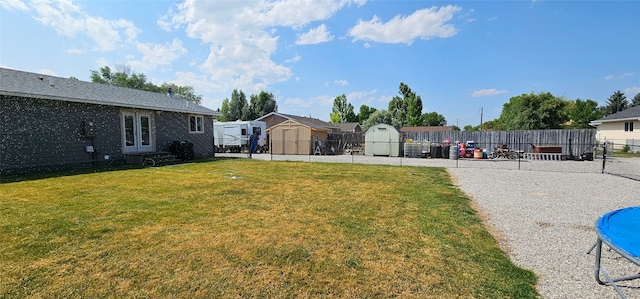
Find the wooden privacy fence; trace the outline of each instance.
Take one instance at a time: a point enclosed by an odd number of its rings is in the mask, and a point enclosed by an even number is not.
[[[496,146],[505,145],[512,149],[524,152],[533,152],[533,145],[538,146],[561,146],[563,155],[581,155],[587,153],[593,152],[596,142],[596,129],[581,129],[571,130],[555,129],[553,130],[530,130],[508,131],[460,131],[438,132],[409,132],[403,133],[403,140],[410,139],[421,142],[426,141],[434,143],[442,143],[447,140],[453,143],[459,142],[464,143],[468,141],[474,141],[477,148],[485,148],[492,151]],[[329,133],[327,141],[339,148],[346,146],[355,146],[355,144],[365,144],[364,133],[359,134],[349,133]]]
[[[554,130],[530,130],[508,131],[475,131],[471,132],[463,131],[439,132],[411,132],[405,133],[405,138],[409,138],[418,141],[443,142],[448,138],[450,142],[454,143],[459,142],[474,141],[476,147],[485,148],[490,150],[499,145],[505,144],[511,148],[527,152],[533,152],[533,146],[562,146],[562,154],[569,155],[579,155],[593,151],[593,148],[596,144],[596,129],[584,129],[570,130],[556,129]]]

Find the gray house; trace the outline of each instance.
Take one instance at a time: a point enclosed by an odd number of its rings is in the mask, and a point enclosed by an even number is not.
[[[172,152],[180,144],[192,146],[193,157],[213,156],[213,119],[218,113],[208,108],[168,95],[102,84],[98,84],[40,74],[0,68],[0,175],[78,167],[104,165],[111,163],[140,162],[140,158],[147,154]]]

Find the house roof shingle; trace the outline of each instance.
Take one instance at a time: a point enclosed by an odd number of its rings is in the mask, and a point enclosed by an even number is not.
[[[158,93],[126,88],[105,84],[92,83],[83,81],[9,69],[0,68],[0,95],[6,95],[55,100],[95,104],[131,108],[178,112],[211,115],[218,115],[219,113],[195,103]]]
[[[618,121],[629,120],[640,120],[640,105],[637,106],[633,107],[632,107],[622,111],[609,115],[597,120],[592,121],[591,124],[600,124],[604,122]]]
[[[339,123],[335,125],[342,131],[347,132],[354,132],[356,128],[360,126],[358,122],[352,122],[348,123]]]
[[[297,122],[315,129],[328,130],[338,130],[338,127],[336,125],[329,123],[323,121],[315,118],[306,117],[302,116],[298,116],[287,114],[276,112],[272,112],[255,120],[260,121],[272,115],[277,115],[289,120],[295,121]]]

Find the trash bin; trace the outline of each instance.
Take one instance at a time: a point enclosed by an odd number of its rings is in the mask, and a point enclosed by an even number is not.
[[[458,150],[457,145],[453,144],[450,147],[449,154],[449,158],[450,160],[454,160],[458,159]]]
[[[431,148],[431,157],[434,158],[442,158],[442,146],[440,145],[432,145]]]
[[[194,144],[188,141],[173,141],[170,147],[171,154],[176,156],[176,158],[183,160],[190,160],[194,159]]]

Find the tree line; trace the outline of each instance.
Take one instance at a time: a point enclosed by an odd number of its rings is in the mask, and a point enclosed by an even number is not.
[[[470,126],[464,127],[465,131],[488,130],[528,130],[551,129],[578,129],[591,128],[589,123],[600,118],[640,105],[640,93],[636,94],[629,103],[623,92],[619,90],[610,95],[603,106],[599,106],[596,101],[589,99],[584,100],[580,99],[572,100],[555,96],[548,92],[524,94],[510,98],[508,102],[504,104],[501,114],[498,118],[475,127]]]
[[[464,126],[464,131],[491,130],[528,130],[569,128],[574,129],[590,128],[591,121],[640,105],[640,92],[628,101],[624,93],[618,90],[609,97],[604,105],[599,107],[596,101],[589,99],[584,100],[580,99],[573,100],[555,96],[548,92],[523,94],[512,97],[503,106],[500,116],[496,119],[484,122],[478,126]],[[358,122],[365,131],[370,127],[377,124],[387,124],[399,128],[407,126],[445,126],[447,122],[444,116],[435,112],[422,113],[423,105],[422,98],[401,81],[398,94],[389,101],[387,109],[378,110],[363,104],[359,108],[358,114],[354,112],[354,107],[348,100],[345,93],[335,97],[330,118],[330,123],[339,123]],[[203,96],[194,94],[193,87],[164,82],[160,86],[150,82],[144,74],[132,72],[128,66],[117,65],[114,72],[107,65],[97,70],[91,70],[91,79],[93,83],[100,83],[161,93],[165,93],[171,88],[174,97],[200,104]],[[264,91],[250,96],[248,101],[244,91],[234,89],[230,98],[225,98],[222,102],[218,121],[253,120],[272,112],[277,112],[278,108],[274,94]],[[450,127],[451,130],[462,130],[455,125]]]
[[[450,126],[451,130],[457,131],[500,130],[522,130],[567,129],[578,129],[591,128],[589,123],[600,118],[640,105],[640,93],[636,94],[629,103],[622,91],[616,91],[609,97],[604,105],[599,107],[596,101],[589,99],[584,100],[580,99],[572,100],[555,96],[549,92],[532,93],[511,97],[507,103],[503,104],[501,115],[496,119],[485,122],[478,126],[467,125],[462,129],[454,125]],[[349,103],[344,94],[335,98],[330,119],[332,123],[358,122],[362,125],[364,130],[374,125],[382,123],[391,125],[399,129],[405,126],[442,126],[447,124],[446,119],[436,112],[421,113],[423,107],[421,97],[414,92],[404,83],[400,83],[399,95],[393,97],[388,106],[388,110],[377,110],[362,104],[358,115],[354,114],[354,107]]]
[[[365,105],[361,105],[358,114],[355,114],[353,105],[348,102],[345,94],[337,96],[334,100],[330,119],[332,123],[358,122],[362,126],[365,131],[370,127],[377,124],[387,124],[399,128],[407,126],[442,126],[446,125],[446,118],[436,112],[422,113],[423,105],[421,97],[414,92],[407,84],[400,82],[398,95],[394,96],[389,102],[387,110],[383,109],[379,110]]]
[[[145,74],[141,73],[132,72],[130,67],[123,65],[116,65],[116,70],[112,71],[108,66],[104,66],[97,71],[92,69],[90,77],[93,83],[109,84],[111,85],[160,93],[167,93],[170,88],[172,96],[196,103],[201,105],[202,99],[202,95],[196,95],[193,87],[187,85],[183,86],[165,82],[160,85],[156,85],[148,80]]]

